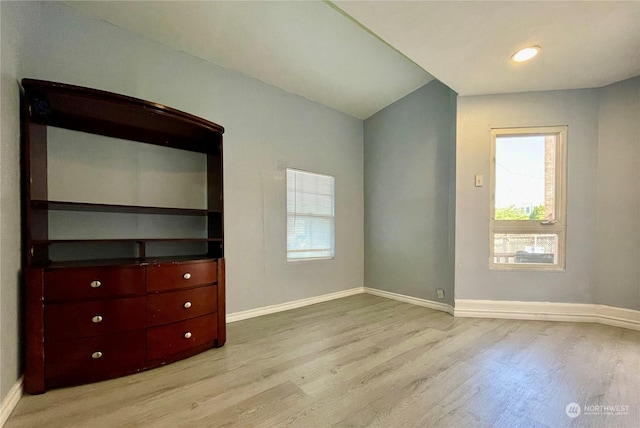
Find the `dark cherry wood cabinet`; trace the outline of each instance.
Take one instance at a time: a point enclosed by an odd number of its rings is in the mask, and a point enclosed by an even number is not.
[[[108,92],[60,83],[23,79],[21,106],[22,129],[23,272],[25,293],[26,355],[25,388],[29,393],[41,393],[51,388],[104,380],[160,366],[224,344],[226,339],[224,238],[223,234],[222,127],[198,117],[158,104]],[[206,156],[206,208],[201,209],[52,200],[48,199],[47,132],[50,126],[69,130],[200,153]],[[160,237],[130,236],[112,239],[94,239],[90,236],[70,239],[51,239],[50,216],[52,212],[114,213],[144,215],[193,216],[204,220],[201,236]],[[59,246],[77,246],[79,255],[86,244],[99,250],[113,244],[135,247],[135,257],[112,258],[112,252],[86,260],[75,256],[60,261],[52,257],[52,250]],[[203,249],[196,254],[184,256],[184,250],[172,251],[172,245],[195,244]],[[150,254],[149,245],[162,244],[165,255]]]

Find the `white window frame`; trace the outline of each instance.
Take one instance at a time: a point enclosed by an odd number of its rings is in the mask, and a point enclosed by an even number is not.
[[[566,191],[567,183],[567,126],[552,126],[548,127],[512,128],[500,128],[491,130],[491,174],[490,178],[491,186],[489,249],[489,266],[490,270],[513,271],[564,271],[566,264],[566,234],[567,224],[566,217],[567,195]],[[551,221],[529,220],[495,220],[496,153],[496,137],[547,136],[556,135],[555,168],[555,205],[554,210],[555,218]],[[505,233],[556,234],[558,238],[557,263],[553,264],[537,263],[496,263],[494,257],[494,235]]]
[[[335,205],[336,201],[335,182],[335,177],[331,175],[293,168],[286,168],[285,175],[285,191],[287,191],[287,195],[285,198],[286,208],[285,206],[286,214],[287,228],[286,237],[287,241],[286,248],[286,257],[287,263],[296,263],[323,260],[333,260],[335,257],[335,235],[336,231],[335,220]],[[323,217],[331,220],[331,234],[330,248],[331,256],[309,257],[290,258],[288,244],[289,237],[288,220],[290,214],[288,207],[288,182],[289,170],[295,173],[306,174],[330,178],[332,181],[332,212],[330,216],[325,215],[311,214],[308,216]]]

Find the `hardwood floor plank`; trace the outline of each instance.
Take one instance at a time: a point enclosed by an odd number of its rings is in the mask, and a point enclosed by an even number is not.
[[[23,397],[7,424],[6,428],[33,427],[305,427],[515,427],[640,427],[640,332],[595,324],[456,318],[442,312],[369,295],[359,295],[229,324],[227,345],[154,370],[104,382],[50,391],[43,395]],[[628,405],[628,414],[585,414],[585,406]],[[572,420],[564,411],[571,401],[583,405],[583,414]]]

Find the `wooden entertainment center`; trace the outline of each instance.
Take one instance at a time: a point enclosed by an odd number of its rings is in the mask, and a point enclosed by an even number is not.
[[[160,366],[224,344],[226,339],[225,304],[225,277],[223,220],[222,127],[206,120],[162,105],[108,92],[60,83],[22,79],[23,94],[21,102],[22,145],[23,282],[25,289],[26,392],[37,394],[53,388],[108,379]],[[198,153],[206,158],[206,204],[204,208],[132,205],[49,199],[48,148],[47,132],[50,127]],[[201,236],[178,236],[168,232],[166,237],[124,236],[113,238],[82,236],[60,239],[54,233],[51,216],[78,215],[137,215],[141,223],[147,218],[193,218],[202,225]],[[202,248],[196,255],[184,255],[184,245]],[[113,245],[126,250],[123,257],[113,258]],[[60,249],[72,248],[71,256],[59,257]],[[90,254],[88,261],[77,255]]]

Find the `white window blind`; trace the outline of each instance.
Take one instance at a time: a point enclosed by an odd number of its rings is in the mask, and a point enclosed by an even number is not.
[[[334,258],[334,242],[335,226],[334,207],[335,203],[334,192],[334,177],[326,175],[291,169],[287,169],[287,260],[321,259]]]

